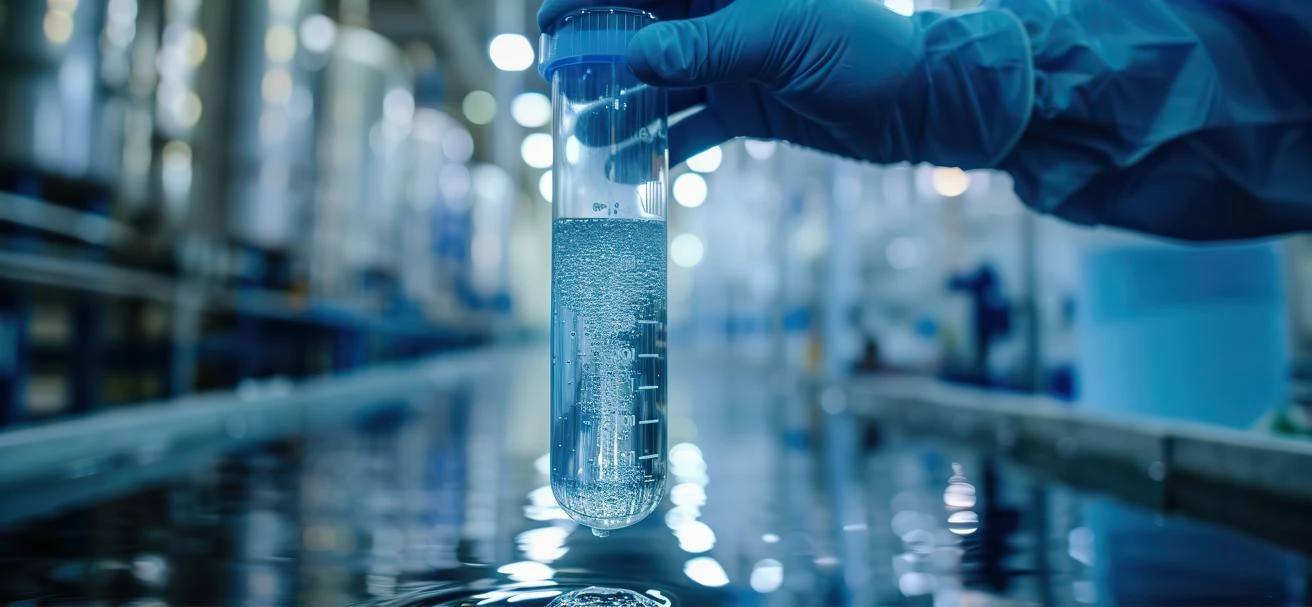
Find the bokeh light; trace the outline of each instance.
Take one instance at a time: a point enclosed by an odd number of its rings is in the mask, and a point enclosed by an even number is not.
[[[496,68],[504,71],[515,72],[523,71],[531,67],[535,59],[535,53],[533,47],[525,36],[517,34],[500,34],[492,39],[488,48],[489,56]]]
[[[704,254],[704,246],[702,240],[695,235],[686,233],[675,236],[670,246],[670,257],[673,262],[680,267],[689,268],[695,267],[702,261]]]
[[[551,136],[543,133],[532,133],[525,137],[521,145],[521,157],[529,167],[537,169],[545,169],[552,166],[553,158],[553,142]]]
[[[688,208],[695,208],[701,206],[706,200],[708,193],[708,186],[705,180],[701,175],[694,173],[686,173],[675,179],[673,186],[673,195],[677,203]]]
[[[723,157],[722,149],[718,146],[714,146],[688,159],[686,163],[689,169],[701,173],[708,174],[717,170],[722,163]]]
[[[528,128],[537,128],[546,125],[551,119],[552,108],[550,100],[544,94],[533,92],[527,92],[516,96],[512,101],[511,108],[512,118],[521,126]]]
[[[475,90],[466,95],[462,103],[462,112],[468,121],[477,125],[483,125],[491,123],[497,112],[496,101],[493,95],[485,91]]]

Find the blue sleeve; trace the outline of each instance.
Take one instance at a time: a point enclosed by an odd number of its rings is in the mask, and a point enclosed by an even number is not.
[[[1077,223],[1114,226],[1184,240],[1225,240],[1312,230],[1312,0],[987,0],[987,6],[1012,12],[1024,23],[1033,54],[1035,95],[1027,126],[1018,142],[996,167],[1013,175],[1019,197],[1030,207]]]

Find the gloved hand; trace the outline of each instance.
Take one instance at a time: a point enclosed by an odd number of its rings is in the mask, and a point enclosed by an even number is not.
[[[856,159],[882,163],[908,161],[969,168],[993,167],[1015,143],[1027,122],[1034,90],[1027,37],[1018,19],[1003,11],[976,11],[952,14],[924,13],[904,18],[872,0],[546,0],[539,14],[539,24],[546,33],[568,12],[591,6],[626,6],[651,11],[663,21],[639,31],[629,46],[629,63],[640,80],[670,90],[670,113],[704,105],[700,111],[670,127],[670,161],[676,164],[707,148],[735,137],[775,139]]]

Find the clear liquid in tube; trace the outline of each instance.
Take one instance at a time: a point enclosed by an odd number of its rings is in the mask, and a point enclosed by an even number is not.
[[[641,521],[660,505],[666,488],[666,351],[665,336],[667,277],[665,221],[605,218],[601,219],[558,219],[553,222],[551,486],[558,503],[573,519],[603,533]]]

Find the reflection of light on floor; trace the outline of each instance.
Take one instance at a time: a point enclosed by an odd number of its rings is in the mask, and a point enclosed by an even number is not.
[[[709,526],[702,522],[693,520],[673,531],[679,542],[679,547],[686,552],[695,553],[702,553],[710,550],[715,546],[716,537],[713,531]]]
[[[531,561],[521,561],[504,565],[497,569],[498,572],[506,575],[512,580],[517,581],[532,581],[547,580],[554,576],[555,570],[548,566],[542,563]]]
[[[696,557],[686,562],[684,566],[684,573],[694,582],[706,587],[719,587],[727,585],[730,581],[723,567],[714,559],[710,557]]]
[[[532,600],[552,598],[561,594],[561,590],[539,590],[520,593],[506,599],[506,603],[515,603]]]
[[[561,526],[551,526],[542,528],[533,529],[520,533],[516,538],[517,548],[530,560],[545,563],[550,563],[564,556],[568,551],[565,541],[572,529]]]
[[[140,581],[150,587],[157,587],[162,585],[167,579],[169,566],[167,561],[158,554],[148,553],[138,556],[133,560],[131,568],[134,576]]]
[[[537,590],[521,591],[525,588],[536,588],[540,589],[559,585],[553,581],[529,581],[513,583],[503,586],[495,590],[474,595],[469,598],[480,600],[478,606],[508,600],[516,596],[541,592],[545,590]]]
[[[953,533],[959,535],[969,535],[974,533],[978,530],[979,524],[979,517],[974,511],[960,511],[952,514],[948,517],[949,530]]]
[[[762,541],[768,544],[779,543],[780,539],[778,535],[771,533],[767,533],[762,535]]]
[[[918,596],[928,594],[933,591],[936,584],[936,580],[934,576],[926,573],[916,572],[910,572],[900,576],[898,583],[899,589],[905,596]]]
[[[975,487],[969,483],[964,473],[964,467],[960,463],[952,462],[953,475],[948,479],[949,483],[944,493],[944,503],[947,509],[954,510],[973,508],[977,502],[977,492]]]
[[[550,486],[543,486],[531,491],[528,495],[529,504],[524,507],[524,515],[527,519],[537,521],[567,521],[571,520],[558,504]]]
[[[1094,544],[1094,538],[1092,530],[1087,527],[1076,527],[1069,532],[1068,537],[1068,552],[1070,557],[1080,563],[1086,566],[1093,566]]]
[[[903,510],[895,513],[891,520],[892,531],[900,537],[905,537],[910,531],[927,529],[932,525],[927,516],[918,511],[910,510]]]
[[[935,549],[929,560],[930,565],[937,571],[947,572],[956,570],[960,565],[964,551],[962,548],[954,546],[940,546]]]
[[[668,453],[671,472],[678,482],[670,490],[669,499],[675,506],[665,514],[665,523],[674,533],[679,542],[680,549],[690,553],[702,553],[713,549],[717,536],[708,525],[698,520],[701,514],[701,507],[706,504],[707,496],[704,488],[709,482],[706,463],[700,448],[691,443],[680,443],[673,446]]]
[[[913,529],[902,536],[901,538],[907,550],[918,555],[926,555],[932,552],[935,545],[933,534],[929,531],[925,529]]]
[[[688,524],[696,521],[700,514],[699,509],[691,507],[677,506],[668,510],[665,516],[665,522],[668,528],[676,532],[684,526]]]
[[[671,488],[670,493],[670,498],[671,502],[678,506],[694,508],[699,508],[706,504],[706,495],[705,491],[701,485],[693,483],[680,483]]]
[[[1096,592],[1096,587],[1093,582],[1086,580],[1074,581],[1072,587],[1072,594],[1075,601],[1084,604],[1091,604],[1095,603],[1097,599]]]
[[[750,577],[750,586],[756,591],[762,593],[770,593],[781,587],[783,579],[783,564],[773,559],[763,559],[755,565]]]
[[[670,448],[668,456],[672,474],[681,475],[705,472],[705,462],[700,448],[691,443],[679,443]]]
[[[917,563],[916,557],[909,553],[901,553],[893,557],[892,562],[892,567],[894,574],[900,576],[914,571]]]
[[[947,507],[952,508],[971,508],[975,506],[977,500],[975,487],[969,483],[959,482],[955,482],[949,484],[944,494],[944,502]]]

